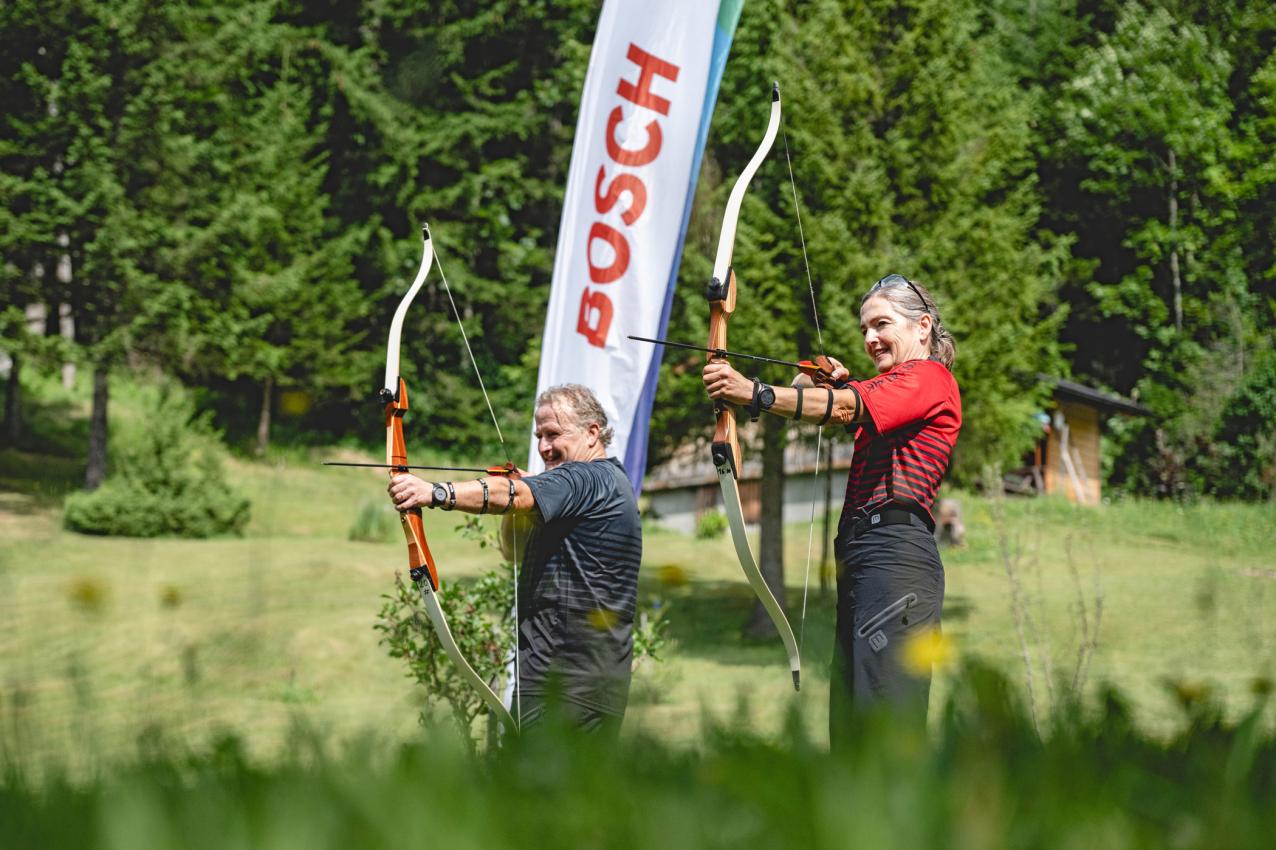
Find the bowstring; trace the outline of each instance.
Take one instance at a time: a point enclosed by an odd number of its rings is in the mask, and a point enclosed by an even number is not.
[[[508,464],[513,467],[513,460],[484,382],[444,269],[438,250],[432,248],[443,286],[462,337],[467,354],[470,360],[500,443],[502,451]],[[512,532],[511,538],[513,549],[512,577],[513,595],[513,654],[514,682],[513,693],[517,726],[522,727],[519,646],[519,574],[520,559],[516,521],[511,518]],[[507,510],[513,511],[513,504]]]
[[[484,399],[495,428],[504,454],[508,463],[513,463],[508,446],[504,438],[489,395],[482,377],[462,320],[444,271],[440,256],[434,248],[435,261],[439,268],[440,276],[455,319],[459,327],[466,351],[476,375]]]
[[[798,228],[805,273],[807,278],[813,317],[817,333],[818,344],[822,355],[826,354],[804,233],[799,199],[796,187],[785,126],[786,122],[782,115],[781,129],[787,167]],[[804,647],[804,634],[809,594],[810,569],[813,552],[813,543],[817,497],[812,500],[808,534],[808,548],[804,573],[804,582],[801,613],[799,627],[799,655]],[[817,442],[816,447],[814,485],[819,484],[823,426],[817,426]],[[818,494],[818,485],[812,489]],[[831,456],[829,474],[831,474]]]
[[[781,128],[790,183],[799,232],[800,242],[811,301],[812,311],[817,333],[818,344],[822,355],[826,355],[817,305],[805,240],[800,208],[791,161],[784,118],[782,117]]]

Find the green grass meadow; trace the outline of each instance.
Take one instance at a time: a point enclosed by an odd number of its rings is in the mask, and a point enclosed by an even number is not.
[[[415,735],[419,695],[380,646],[372,626],[379,602],[404,558],[398,539],[379,544],[349,542],[345,534],[361,507],[383,501],[383,479],[376,471],[324,469],[315,461],[232,462],[231,478],[253,501],[253,520],[244,538],[201,541],[94,538],[61,530],[57,500],[11,474],[0,517],[0,636],[6,725],[36,760],[72,761],[88,757],[80,737],[91,734],[93,758],[125,755],[139,731],[155,726],[200,740],[229,729],[241,734],[252,752],[269,753],[296,721],[344,739],[371,730],[397,741]],[[967,545],[943,550],[948,579],[945,629],[958,655],[987,658],[1027,690],[1026,645],[1036,706],[1043,717],[1074,681],[1085,638],[1099,628],[1084,682],[1114,684],[1130,697],[1141,725],[1168,733],[1178,716],[1176,686],[1210,690],[1234,714],[1245,708],[1255,681],[1276,672],[1276,563],[1267,547],[1276,536],[1276,511],[1272,507],[1130,503],[1084,508],[1046,500],[996,502],[964,496]],[[794,526],[787,531],[789,608],[805,652],[804,689],[798,696],[790,688],[779,641],[744,640],[740,630],[754,603],[727,538],[705,541],[652,528],[646,536],[642,592],[647,603],[665,606],[673,642],[661,661],[640,666],[626,728],[675,741],[696,741],[706,716],[736,715],[744,702],[754,728],[774,732],[794,705],[815,730],[825,726],[834,597],[820,588],[819,565],[813,563],[802,623],[807,528]],[[428,533],[445,581],[464,581],[495,565],[492,553],[455,533],[454,519],[431,514]],[[9,471],[39,467],[38,459],[7,452],[1,459]],[[946,685],[941,671],[932,700],[942,702]],[[1025,619],[1021,641],[1015,610]]]
[[[943,550],[947,573],[945,628],[954,656],[934,680],[929,741],[886,726],[848,762],[827,754],[827,691],[834,601],[814,563],[804,591],[807,527],[786,530],[789,611],[804,648],[803,691],[793,694],[779,641],[741,637],[754,600],[726,537],[705,541],[653,528],[646,535],[641,591],[645,606],[659,606],[670,623],[667,649],[638,668],[620,749],[603,751],[578,741],[534,742],[473,762],[447,719],[421,730],[422,695],[376,640],[375,615],[404,559],[402,542],[352,543],[346,536],[360,510],[390,510],[378,471],[322,468],[323,453],[227,463],[230,481],[252,499],[252,521],[243,537],[197,541],[95,538],[62,530],[60,502],[80,472],[56,454],[0,451],[0,749],[0,820],[19,825],[0,846],[424,847],[436,824],[447,824],[445,847],[517,846],[536,828],[564,846],[842,846],[843,836],[907,846],[1168,846],[1213,846],[1219,830],[1236,829],[1240,847],[1272,826],[1276,778],[1252,761],[1272,754],[1276,712],[1263,696],[1276,674],[1276,506],[1123,502],[1084,509],[1053,500],[994,500],[962,494],[967,545]],[[495,555],[457,533],[455,518],[427,515],[428,532],[444,581],[466,581],[495,566]],[[560,820],[535,808],[550,774]],[[1169,789],[1147,814],[1129,807],[1163,783]],[[649,812],[645,821],[612,797],[630,795]],[[485,805],[508,805],[514,822],[494,822]],[[978,661],[1005,678],[981,686]],[[1177,827],[1174,806],[1200,806]],[[1129,707],[1113,714],[1108,687]]]

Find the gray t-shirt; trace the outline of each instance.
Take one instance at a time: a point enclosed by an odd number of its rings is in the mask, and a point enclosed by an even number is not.
[[[609,612],[620,624],[631,624],[635,615],[638,576],[642,553],[641,523],[635,498],[622,464],[613,457],[585,462],[568,462],[546,472],[523,479],[533,493],[542,522],[536,523],[527,543],[520,584],[520,602],[528,614],[550,607],[579,612]]]

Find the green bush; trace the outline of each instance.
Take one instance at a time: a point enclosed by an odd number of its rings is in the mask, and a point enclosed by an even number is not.
[[[722,536],[728,528],[728,521],[725,515],[718,510],[704,512],[698,520],[695,534],[698,539],[712,539]]]
[[[165,390],[149,406],[144,426],[120,434],[114,473],[97,491],[74,493],[66,499],[64,521],[67,528],[80,533],[116,536],[204,538],[222,534],[241,534],[249,519],[250,503],[226,483],[217,450],[218,442],[207,416],[196,416],[191,403],[178,392]]]
[[[392,504],[387,499],[365,500],[360,506],[358,513],[347,534],[348,540],[360,542],[383,543],[402,538],[401,522]]]
[[[1269,499],[1276,490],[1276,352],[1268,352],[1265,358],[1255,366],[1224,407],[1212,440],[1209,465],[1214,473],[1208,477],[1212,495],[1249,500]]]

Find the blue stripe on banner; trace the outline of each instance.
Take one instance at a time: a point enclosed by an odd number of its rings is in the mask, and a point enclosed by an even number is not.
[[[731,45],[744,0],[722,0],[716,24],[709,74],[686,198],[657,333],[657,337],[663,338],[666,332],[684,244],[709,127]],[[646,464],[650,423],[663,348],[659,348],[651,360],[635,410],[623,462],[636,497],[640,494]]]

